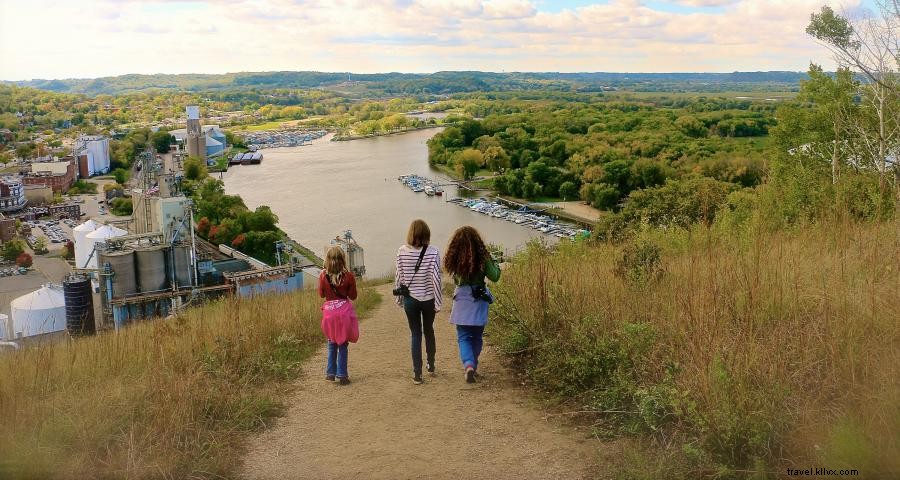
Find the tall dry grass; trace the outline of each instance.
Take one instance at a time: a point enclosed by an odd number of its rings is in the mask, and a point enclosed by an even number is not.
[[[645,462],[628,475],[649,478],[671,477],[762,478],[784,475],[787,467],[857,468],[864,478],[886,478],[900,468],[900,221],[871,225],[840,223],[788,232],[753,232],[738,236],[705,229],[648,235],[624,246],[564,244],[552,252],[535,244],[503,274],[489,334],[537,386],[558,396],[570,410],[587,412],[598,435],[632,435],[653,440],[655,461]],[[661,254],[657,263],[652,252],[657,246]]]
[[[0,357],[0,478],[220,478],[232,472],[241,456],[235,455],[248,433],[265,427],[282,409],[287,380],[298,376],[300,363],[323,342],[319,324],[321,302],[311,290],[295,294],[219,300],[185,312],[175,319],[149,321],[112,333],[36,346]],[[372,290],[362,290],[355,307],[364,316],[381,298]]]

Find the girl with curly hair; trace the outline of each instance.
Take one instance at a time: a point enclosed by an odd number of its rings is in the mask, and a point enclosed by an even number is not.
[[[483,344],[483,334],[488,318],[488,305],[493,302],[493,297],[485,282],[486,278],[494,282],[498,281],[500,276],[499,266],[491,257],[478,231],[468,225],[456,230],[450,241],[444,260],[445,270],[452,274],[457,286],[454,293],[450,322],[456,326],[460,357],[465,371],[466,383],[474,383],[477,375],[478,360]]]

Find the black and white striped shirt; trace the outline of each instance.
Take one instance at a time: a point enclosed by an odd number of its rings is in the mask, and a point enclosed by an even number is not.
[[[422,250],[408,245],[403,245],[398,250],[396,262],[395,288],[402,284],[407,285],[411,295],[414,299],[422,301],[434,300],[436,310],[440,310],[442,304],[440,255],[436,246],[428,246],[422,261],[419,271],[415,274],[415,266]],[[397,303],[402,305],[402,297],[396,297]]]

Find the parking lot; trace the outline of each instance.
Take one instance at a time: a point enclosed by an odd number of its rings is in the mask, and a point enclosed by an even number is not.
[[[72,240],[72,233],[71,228],[77,224],[75,220],[41,220],[26,222],[31,228],[31,234],[26,237],[26,241],[33,247],[38,238],[43,238],[49,251],[58,250],[64,246],[67,241]]]

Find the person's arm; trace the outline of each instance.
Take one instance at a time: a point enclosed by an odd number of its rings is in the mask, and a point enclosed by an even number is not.
[[[345,272],[346,277],[347,289],[347,297],[351,300],[355,300],[358,295],[356,284],[355,275],[351,272]]]
[[[501,271],[498,265],[489,257],[485,262],[485,276],[493,282],[497,282],[500,277]]]
[[[435,248],[435,259],[431,274],[432,280],[432,284],[434,295],[434,301],[435,311],[440,311],[442,307],[442,284],[441,265],[439,252]]]
[[[327,273],[323,270],[324,271],[320,274],[317,291],[318,289],[318,294],[321,298],[325,298],[326,297],[325,288],[325,275],[327,275]]]
[[[398,250],[396,261],[396,267],[394,285],[394,289],[399,288],[401,281],[402,270],[401,259],[400,251]],[[402,306],[402,296],[395,296],[395,302],[398,306]]]

